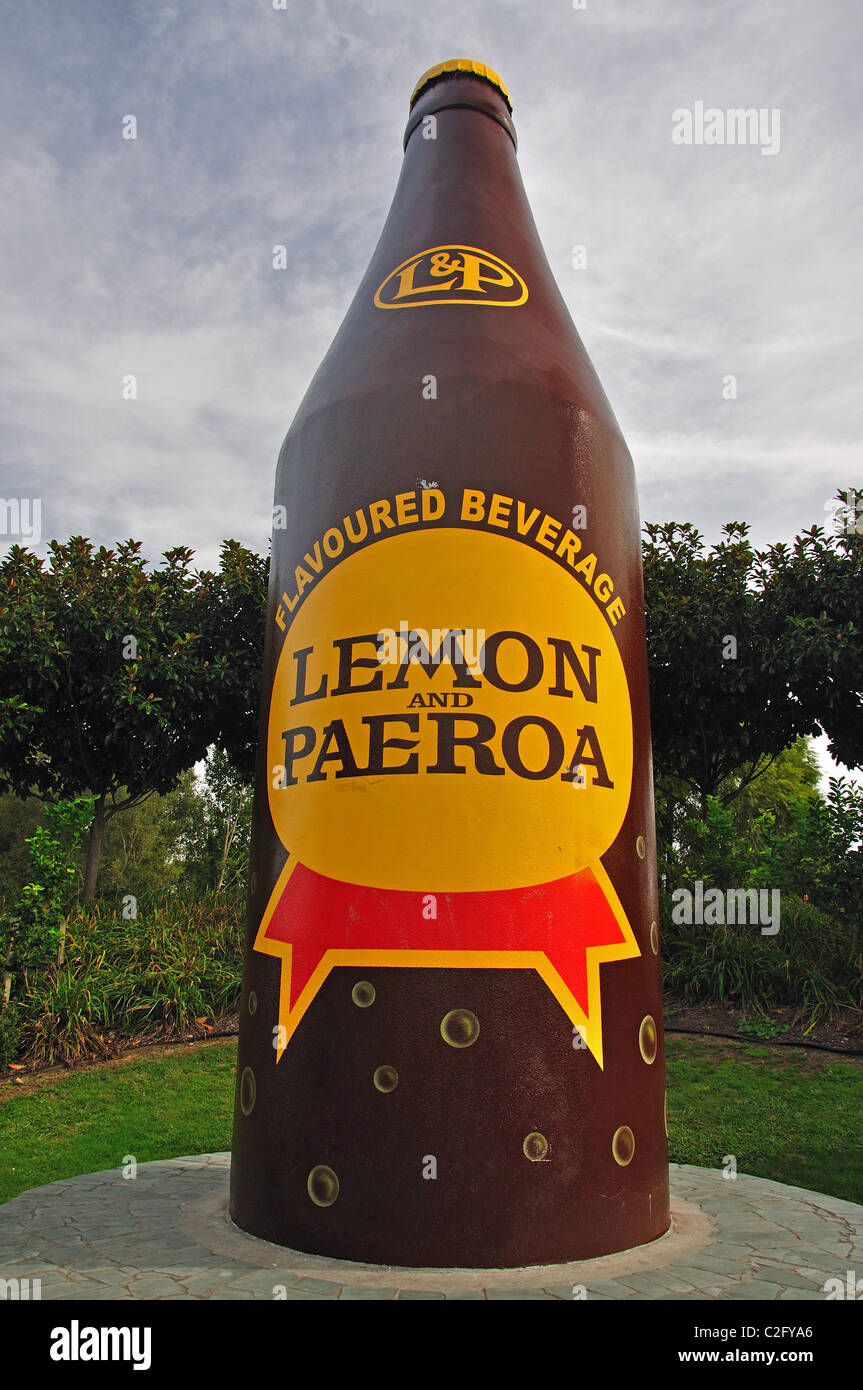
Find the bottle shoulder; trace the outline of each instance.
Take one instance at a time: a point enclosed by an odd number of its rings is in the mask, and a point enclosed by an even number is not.
[[[611,430],[618,431],[614,413],[562,299],[559,305],[542,305],[542,312],[534,313],[529,303],[514,309],[450,306],[461,311],[452,315],[444,305],[370,315],[366,306],[353,305],[309,385],[294,421],[299,428],[313,416],[364,398],[385,410],[387,397],[394,403],[412,397],[462,406],[469,400],[504,398],[517,392],[524,402],[532,400],[532,409],[551,411],[586,411]]]

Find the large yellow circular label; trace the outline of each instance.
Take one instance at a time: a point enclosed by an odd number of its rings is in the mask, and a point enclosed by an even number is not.
[[[434,528],[384,539],[346,558],[310,590],[287,632],[276,670],[268,722],[269,806],[280,839],[292,857],[322,875],[359,885],[426,892],[468,892],[523,887],[565,877],[597,861],[618,835],[630,798],[633,752],[632,714],[624,667],[610,628],[587,590],[555,562],[513,538],[460,528]]]

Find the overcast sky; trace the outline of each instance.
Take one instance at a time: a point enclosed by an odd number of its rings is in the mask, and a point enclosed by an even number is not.
[[[424,69],[451,56],[471,56],[497,69],[511,91],[525,185],[549,260],[634,455],[643,520],[691,520],[713,540],[726,519],[749,520],[758,543],[787,538],[825,517],[825,503],[839,486],[861,484],[860,290],[863,244],[859,161],[863,9],[858,0],[590,0],[579,10],[568,0],[289,0],[283,11],[270,0],[41,0],[0,4],[0,240],[3,325],[0,495],[42,499],[42,540],[82,532],[105,544],[133,535],[153,560],[169,545],[188,544],[208,566],[229,534],[262,552],[268,544],[275,459],[286,429],[368,263],[397,182],[410,92]],[[763,109],[779,149],[763,155],[760,145],[682,145],[672,142],[673,111],[706,107]],[[138,400],[122,400],[123,375],[137,376]],[[288,269],[272,269],[272,247],[287,246]],[[723,377],[736,376],[738,399],[723,400]],[[122,139],[126,115],[137,118],[137,140]],[[572,268],[574,245],[587,247],[587,267]]]

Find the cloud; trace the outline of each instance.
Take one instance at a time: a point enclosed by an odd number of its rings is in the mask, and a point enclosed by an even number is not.
[[[8,133],[0,162],[4,317],[1,493],[42,496],[45,537],[82,531],[102,543],[133,534],[152,556],[173,544],[190,544],[209,565],[228,533],[261,550],[267,542],[275,460],[283,435],[369,261],[397,180],[409,92],[425,67],[461,51],[497,67],[513,94],[525,184],[549,260],[636,458],[644,519],[692,520],[711,536],[725,518],[750,519],[758,540],[786,539],[819,519],[835,488],[859,482],[860,395],[850,364],[859,339],[860,240],[854,165],[860,101],[851,63],[861,21],[851,6],[733,2],[701,10],[681,0],[529,7],[511,0],[409,7],[388,0],[273,6],[214,0],[203,6],[92,3],[17,9],[0,62],[0,116]],[[769,160],[753,147],[680,147],[670,141],[672,111],[700,99],[710,106],[781,108],[781,150]],[[123,401],[120,382],[130,372],[138,379],[138,400]],[[138,119],[138,140],[121,139],[126,114]],[[272,269],[272,246],[286,246],[287,270]],[[722,380],[737,376],[737,400],[723,400]],[[587,247],[587,268],[572,268],[575,244]]]

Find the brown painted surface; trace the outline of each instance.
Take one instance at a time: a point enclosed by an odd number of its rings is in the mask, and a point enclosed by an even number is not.
[[[254,1105],[247,1116],[236,1101],[230,1212],[242,1230],[300,1250],[354,1260],[413,1266],[505,1267],[583,1259],[650,1241],[666,1231],[669,1219],[659,958],[650,947],[650,925],[658,915],[639,520],[633,466],[618,426],[549,270],[524,194],[505,101],[486,81],[460,75],[432,83],[413,106],[401,180],[372,262],[333,345],[309,388],[280,454],[274,502],[286,506],[287,528],[275,530],[238,1070],[255,1075]],[[601,965],[603,1069],[588,1050],[573,1047],[573,1024],[535,969],[333,968],[276,1062],[281,963],[251,947],[287,855],[269,819],[265,749],[269,693],[282,639],[274,620],[282,592],[294,593],[294,565],[325,531],[374,499],[418,489],[422,478],[456,498],[465,486],[527,500],[567,524],[576,503],[588,508],[582,544],[614,578],[627,615],[613,630],[629,682],[635,730],[632,794],[620,834],[602,858],[641,950],[639,957]],[[386,276],[415,252],[449,244],[483,248],[516,269],[529,286],[529,299],[517,309],[453,305],[385,311],[372,298]],[[441,1019],[452,1008],[470,1009],[480,1021],[480,1037],[468,1048],[449,1047],[440,1036]],[[338,1174],[339,1198],[325,1208],[307,1195],[308,1174],[321,1164]],[[639,1027],[647,1014],[657,1021],[659,1051],[650,1066],[639,1053]],[[635,1156],[624,1167],[613,1158],[612,1137],[623,1125],[635,1135]],[[390,1093],[376,1090],[369,1077],[383,1064],[397,1069],[399,1085]],[[358,979],[374,983],[375,1004],[359,1009],[350,994]],[[522,1145],[535,1132],[549,1143],[545,1161],[529,1161]],[[437,400],[424,401],[419,383],[430,373],[437,377]],[[423,139],[421,119],[435,113],[438,138]],[[422,1177],[428,1156],[436,1159],[437,1178]]]

